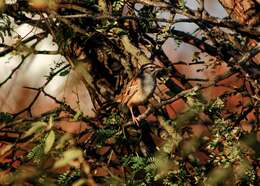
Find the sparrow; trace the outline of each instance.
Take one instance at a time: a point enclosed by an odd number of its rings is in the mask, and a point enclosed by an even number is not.
[[[115,97],[115,100],[123,105],[126,105],[129,109],[130,110],[133,121],[135,123],[138,125],[138,120],[134,115],[133,111],[133,107],[136,106],[143,104],[151,97],[155,89],[156,85],[156,77],[158,73],[158,72],[162,70],[162,68],[152,63],[150,63],[142,65],[138,73],[127,83],[125,87],[121,92],[120,94]]]

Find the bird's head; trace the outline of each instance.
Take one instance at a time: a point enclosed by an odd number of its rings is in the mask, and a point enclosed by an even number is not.
[[[147,63],[147,64],[142,65],[140,69],[140,72],[141,74],[144,73],[152,75],[154,78],[158,73],[159,72],[163,69],[163,68],[155,64],[151,63]]]

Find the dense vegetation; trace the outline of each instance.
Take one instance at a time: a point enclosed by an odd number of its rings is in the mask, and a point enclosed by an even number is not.
[[[30,56],[39,54],[50,55],[61,54],[66,60],[54,61],[44,83],[35,87],[23,87],[36,93],[25,108],[21,108],[15,113],[0,111],[0,185],[172,185],[257,185],[260,181],[259,158],[259,140],[260,72],[259,43],[260,29],[259,25],[260,7],[258,0],[219,0],[229,16],[224,18],[218,18],[210,15],[204,7],[204,0],[195,1],[199,7],[193,10],[182,0],[80,0],[18,0],[6,2],[1,0],[0,38],[0,57],[9,56],[17,56],[20,62],[7,76],[0,78],[0,91],[4,90],[7,84]],[[122,89],[141,65],[149,62],[156,63],[165,68],[158,78],[158,85],[154,95],[145,106],[145,109],[135,108],[135,113],[141,121],[139,126],[133,123],[129,113],[121,111],[113,99]],[[96,113],[96,117],[89,117],[78,108],[73,108],[69,103],[50,94],[45,88],[58,76],[68,77],[73,72],[79,76],[90,96]],[[172,38],[177,47],[167,48],[174,53],[184,42],[199,49],[194,52],[192,61],[173,61],[164,50],[165,43]],[[56,102],[56,108],[35,116],[31,111],[41,94]],[[40,50],[36,46],[49,36],[58,46],[56,51]],[[27,23],[35,30],[26,38],[19,37],[14,30],[19,26]],[[78,133],[70,133],[57,126],[61,123],[77,123],[84,126]],[[191,77],[181,71],[179,67],[197,69],[197,73],[209,73],[207,78]],[[196,25],[196,30],[192,33],[175,29],[175,24],[187,22]],[[208,90],[219,91],[218,95],[207,96]],[[179,110],[175,108],[177,101],[185,105]],[[222,68],[218,74],[208,72]],[[6,38],[13,39],[11,44],[6,42]]]

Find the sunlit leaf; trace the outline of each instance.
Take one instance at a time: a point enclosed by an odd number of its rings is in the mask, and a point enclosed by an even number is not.
[[[4,155],[6,153],[10,150],[11,150],[14,145],[12,144],[8,144],[6,145],[1,148],[0,149],[0,156]]]
[[[67,133],[62,136],[60,138],[57,143],[56,147],[54,148],[58,149],[61,149],[65,146],[66,142],[70,140],[71,138],[72,140],[72,135],[68,133]]]
[[[44,149],[44,153],[47,154],[51,149],[55,141],[55,132],[52,130],[51,130],[48,135],[46,139]]]
[[[50,116],[48,123],[48,129],[51,129],[52,128],[54,124],[53,120],[53,116]]]
[[[47,123],[46,122],[38,121],[39,122],[32,123],[32,127],[23,134],[22,138],[28,137],[29,136],[33,134],[41,128],[45,127],[46,125],[47,127]]]
[[[74,160],[78,158],[82,158],[83,155],[81,150],[79,149],[70,149],[66,151],[63,154],[63,158],[60,159],[55,162],[54,167],[55,168],[57,168],[62,167],[66,165],[72,160]]]
[[[90,173],[90,169],[89,165],[85,162],[82,163],[82,168],[84,172],[86,175]]]
[[[1,175],[1,176],[0,179],[1,177],[0,181],[0,185],[9,185],[14,181],[14,177],[13,173],[9,173]]]
[[[78,180],[73,183],[72,186],[79,186],[86,185],[87,181],[87,179],[82,178]]]
[[[79,111],[77,112],[76,113],[73,118],[74,121],[76,121],[81,117],[83,113]]]

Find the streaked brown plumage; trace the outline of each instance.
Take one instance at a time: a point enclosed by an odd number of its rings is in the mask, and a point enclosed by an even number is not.
[[[132,117],[133,121],[138,125],[138,121],[133,112],[133,106],[141,105],[142,104],[146,102],[148,98],[152,95],[156,86],[156,77],[157,73],[161,70],[161,67],[151,63],[142,66],[136,76],[135,75],[121,92],[120,94],[116,96],[116,101],[122,104],[127,106],[130,110]]]

